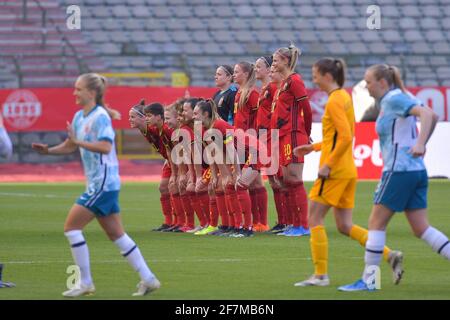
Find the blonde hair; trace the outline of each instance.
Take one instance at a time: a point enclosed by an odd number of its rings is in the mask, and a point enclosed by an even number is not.
[[[255,71],[254,64],[248,62],[242,61],[244,62],[240,62],[237,64],[243,71],[244,72],[248,72],[248,75],[246,83],[240,88],[241,93],[240,94],[240,98],[238,102],[238,109],[243,108],[247,101],[248,101],[251,91],[255,85],[256,83],[256,76]]]
[[[400,89],[401,91],[406,92],[406,89],[402,80],[400,71],[397,67],[385,64],[376,64],[378,65],[373,65],[368,68],[368,71],[372,72],[377,81],[378,80],[385,79],[390,87],[394,86]]]
[[[91,91],[95,91],[96,95],[95,101],[97,105],[105,106],[104,99],[104,94],[106,89],[106,85],[107,83],[106,78],[96,73],[86,73],[79,76],[78,79],[84,81],[85,84],[87,89]]]
[[[293,42],[291,42],[291,44],[287,47],[280,48],[275,51],[275,54],[278,54],[288,59],[288,63],[290,71],[294,71],[298,61],[298,59],[301,54],[301,50],[295,46]]]

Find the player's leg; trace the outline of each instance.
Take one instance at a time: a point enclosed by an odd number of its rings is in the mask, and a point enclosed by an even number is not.
[[[443,233],[429,224],[427,216],[427,209],[417,209],[413,210],[409,210],[405,211],[406,216],[410,225],[415,236],[423,240],[436,252],[446,258],[450,260],[450,243],[448,237]]]
[[[281,225],[286,224],[285,220],[285,216],[283,208],[284,197],[284,193],[282,191],[282,186],[277,183],[275,176],[268,176],[270,186],[271,186],[273,192],[275,208],[276,208],[277,218],[277,222],[273,228],[268,231],[271,232],[277,232],[278,229],[281,229]]]
[[[301,282],[295,283],[295,286],[305,287],[306,286],[325,286],[329,285],[328,270],[328,240],[324,224],[324,219],[330,207],[329,205],[321,203],[315,201],[311,201],[309,211],[309,221],[311,234],[310,243],[312,258],[314,266],[314,274],[306,280]]]
[[[164,223],[159,227],[152,230],[155,231],[162,231],[166,229],[171,227],[173,223],[173,210],[171,202],[170,195],[168,187],[170,174],[169,173],[169,177],[165,177],[163,172],[160,183],[159,187],[160,195],[160,201],[162,212],[164,216]]]
[[[375,204],[372,209],[372,212],[369,218],[369,228],[364,260],[365,262],[365,267],[363,272],[362,279],[358,280],[352,284],[340,287],[339,290],[344,291],[361,291],[374,290],[375,287],[372,282],[374,280],[373,276],[376,269],[380,264],[382,258],[386,240],[386,228],[394,213],[393,210],[382,204]]]
[[[94,213],[80,204],[74,204],[70,210],[65,222],[64,229],[64,233],[70,243],[72,255],[75,263],[80,268],[80,286],[64,292],[63,295],[67,297],[74,297],[95,292],[95,290],[91,274],[89,252],[88,247],[82,232],[85,226],[92,221],[95,217]]]
[[[105,216],[98,216],[97,219],[100,225],[107,235],[110,240],[114,242],[119,249],[121,253],[128,261],[134,270],[140,274],[141,281],[138,285],[138,291],[132,295],[139,296],[144,295],[159,288],[160,284],[158,280],[149,268],[135,242],[126,234],[122,224],[121,217],[119,214],[109,214]]]
[[[288,197],[287,202],[289,210],[292,214],[292,220],[293,228],[285,233],[289,236],[300,236],[309,234],[308,215],[308,204],[306,192],[302,179],[303,163],[290,163],[285,167],[283,167],[283,174],[288,192]]]
[[[258,171],[258,175],[255,179],[250,186],[250,191],[253,191],[255,197],[252,201],[252,212],[253,210],[253,203],[255,203],[256,211],[254,215],[254,225],[256,221],[258,232],[264,232],[269,230],[268,223],[268,195],[260,171]]]

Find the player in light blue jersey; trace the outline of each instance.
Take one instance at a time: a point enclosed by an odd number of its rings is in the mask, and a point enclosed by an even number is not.
[[[81,278],[79,285],[62,293],[66,297],[75,297],[94,293],[95,289],[91,275],[88,247],[82,232],[85,226],[95,218],[109,237],[117,246],[133,268],[139,273],[141,280],[138,285],[138,289],[134,296],[141,296],[160,288],[160,283],[148,267],[139,249],[133,240],[126,234],[121,221],[119,203],[120,181],[118,163],[114,143],[115,135],[108,112],[104,107],[103,97],[105,92],[106,82],[105,78],[97,74],[89,73],[80,76],[76,81],[74,93],[77,105],[83,107],[74,116],[72,123],[67,123],[68,138],[61,144],[51,147],[45,144],[33,143],[32,148],[42,154],[51,154],[58,155],[71,153],[79,149],[87,182],[87,186],[85,191],[71,208],[65,222],[64,230],[72,249],[72,254],[75,262],[80,269]]]
[[[9,136],[4,126],[3,121],[2,115],[0,113],[0,158],[4,158],[9,159],[12,155],[12,144]]]
[[[450,260],[450,243],[447,236],[429,224],[427,214],[427,200],[428,178],[423,159],[426,149],[426,144],[432,134],[439,117],[429,108],[420,104],[417,99],[407,93],[402,81],[399,70],[393,66],[381,64],[372,66],[365,72],[365,79],[370,95],[380,102],[380,113],[376,122],[376,130],[379,137],[384,166],[381,180],[375,192],[373,209],[369,221],[369,235],[366,243],[365,268],[361,279],[352,284],[340,287],[340,291],[371,291],[379,288],[376,275],[382,256],[386,238],[386,228],[394,213],[404,211],[414,235],[424,240],[435,251]],[[419,133],[415,124],[418,117],[421,123],[421,129]]]

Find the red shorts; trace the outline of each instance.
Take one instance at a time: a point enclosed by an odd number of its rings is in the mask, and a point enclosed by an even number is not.
[[[163,167],[162,172],[161,179],[170,178],[171,174],[171,169],[169,164],[167,163],[165,163]]]
[[[287,134],[280,138],[279,152],[280,166],[286,166],[292,163],[304,163],[304,157],[298,157],[293,154],[292,150],[297,147],[303,145],[308,144],[309,140],[308,136],[304,134],[297,131],[292,131],[291,133]]]

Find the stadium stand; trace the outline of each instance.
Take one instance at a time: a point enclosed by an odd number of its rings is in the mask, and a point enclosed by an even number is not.
[[[333,53],[343,56],[351,67],[347,87],[360,80],[361,73],[359,69],[380,61],[396,61],[403,68],[407,85],[448,85],[450,78],[447,72],[440,73],[450,63],[450,0],[379,0],[374,2],[382,7],[381,30],[368,30],[366,25],[367,15],[366,10],[371,1],[361,0],[324,1],[312,0],[253,0],[249,2],[205,0],[176,1],[142,0],[49,0],[35,1],[27,0],[26,20],[23,13],[23,1],[8,2],[0,6],[0,43],[3,47],[12,40],[14,45],[1,49],[0,64],[14,66],[0,72],[0,87],[28,86],[33,87],[70,85],[81,70],[112,73],[163,72],[167,75],[160,84],[170,84],[170,72],[186,72],[192,86],[213,86],[212,77],[217,63],[234,63],[240,60],[254,61],[257,56],[269,53],[292,40],[303,50],[303,58],[298,70],[304,76],[307,86],[311,86],[310,71],[311,63],[319,57]],[[65,28],[65,8],[73,4],[81,6],[81,31]],[[121,84],[148,85],[148,79],[121,80]]]

